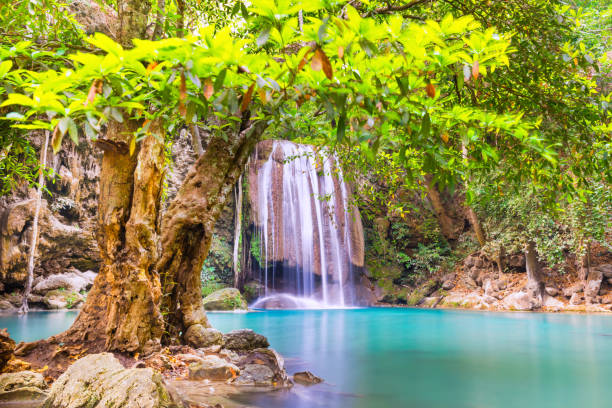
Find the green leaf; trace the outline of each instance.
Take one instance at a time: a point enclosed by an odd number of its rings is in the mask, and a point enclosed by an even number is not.
[[[421,135],[425,138],[429,137],[431,128],[431,120],[428,112],[427,111],[423,117],[421,125]]]
[[[216,79],[215,78],[214,86],[215,92],[218,92],[223,86],[224,81],[226,76],[227,70],[228,69],[223,69],[218,75]]]
[[[68,131],[71,139],[77,146],[78,144],[78,132],[76,124],[72,118],[68,118]]]
[[[346,129],[346,123],[347,119],[345,110],[343,110],[338,120],[336,136],[337,143],[341,143],[345,135]]]
[[[89,140],[93,140],[97,139],[97,133],[88,121],[85,121],[84,126],[84,130],[86,135]]]
[[[68,130],[69,122],[70,118],[68,117],[63,117],[59,120],[58,125],[61,136],[63,136],[65,135],[67,130]]]
[[[7,60],[0,63],[0,78],[2,78],[9,72],[13,65],[12,61],[8,60]]]

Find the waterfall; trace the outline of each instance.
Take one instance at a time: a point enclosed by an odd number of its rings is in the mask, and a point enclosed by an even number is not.
[[[351,206],[350,187],[344,182],[342,170],[336,157],[325,150],[317,152],[312,146],[301,145],[286,141],[266,141],[258,144],[249,173],[249,192],[255,231],[253,235],[258,243],[253,247],[258,257],[259,266],[256,276],[263,288],[260,299],[252,306],[303,307],[343,307],[356,304],[355,293],[355,273],[363,264],[363,235],[358,210]]]

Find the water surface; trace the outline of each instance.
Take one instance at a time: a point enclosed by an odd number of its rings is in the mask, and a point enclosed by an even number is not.
[[[612,375],[612,317],[596,315],[541,314],[531,313],[500,313],[407,309],[356,309],[348,310],[265,311],[245,314],[209,313],[211,323],[224,332],[247,327],[266,335],[274,348],[284,355],[289,373],[307,369],[326,379],[325,384],[308,387],[296,386],[292,391],[267,394],[250,394],[237,398],[242,402],[264,408],[302,408],[311,407],[374,408],[391,407],[446,408],[583,407],[594,408],[611,406],[612,390],[608,383]],[[32,314],[24,322],[17,316],[0,317],[0,327],[8,327],[12,336],[20,340],[31,340],[61,332],[75,315],[43,313],[39,315]]]

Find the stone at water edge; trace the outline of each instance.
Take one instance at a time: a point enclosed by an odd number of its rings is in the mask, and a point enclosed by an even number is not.
[[[204,348],[217,345],[222,345],[223,341],[223,336],[221,332],[213,328],[206,328],[200,324],[196,324],[189,327],[184,336],[185,341],[191,346],[195,348]]]
[[[511,294],[504,298],[503,303],[505,307],[511,310],[524,311],[528,311],[534,309],[536,305],[527,293],[520,291]]]
[[[302,385],[311,385],[318,384],[324,381],[323,380],[323,379],[319,377],[308,371],[303,371],[305,372],[299,372],[294,374],[293,377],[293,381]]]
[[[245,352],[240,350],[241,354],[237,364],[241,371],[241,375],[231,383],[238,385],[278,387],[290,387],[292,384],[287,375],[284,365],[284,359],[275,350],[268,348],[260,348]]]
[[[266,337],[256,333],[252,330],[248,329],[241,329],[232,331],[223,335],[223,347],[232,350],[251,350],[259,348],[265,348],[269,347],[269,343]]]
[[[10,338],[10,336],[6,328],[5,329],[0,330],[0,372],[3,370],[6,364],[13,356],[16,344],[14,340]]]
[[[111,353],[100,353],[86,356],[78,360],[73,364],[55,381],[50,390],[50,394],[43,404],[43,408],[129,408],[136,407],[159,408],[178,408],[171,398],[163,383],[160,373],[150,368],[136,368],[126,369],[121,364]]]
[[[47,386],[42,375],[39,373],[28,371],[23,371],[15,373],[0,374],[0,405],[4,402],[35,401],[43,401],[47,396],[46,390]]]
[[[203,301],[204,308],[209,311],[219,310],[217,311],[240,310],[247,310],[247,304],[237,288],[225,288],[216,291],[205,297]]]
[[[206,379],[216,381],[222,381],[234,378],[240,374],[240,370],[236,365],[232,364],[217,356],[213,355],[202,357],[201,361],[189,365],[189,379],[194,380],[201,380]]]

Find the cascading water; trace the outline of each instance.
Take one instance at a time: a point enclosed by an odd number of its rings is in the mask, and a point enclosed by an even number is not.
[[[255,168],[250,170],[250,197],[255,227],[255,243],[251,242],[251,253],[258,257],[259,267],[254,277],[262,284],[263,292],[259,300],[251,307],[284,307],[289,308],[344,307],[356,304],[355,271],[363,265],[363,233],[358,211],[350,205],[350,189],[344,181],[342,171],[336,158],[324,151],[315,152],[313,146],[301,145],[286,141],[265,141],[258,145],[253,164]]]

